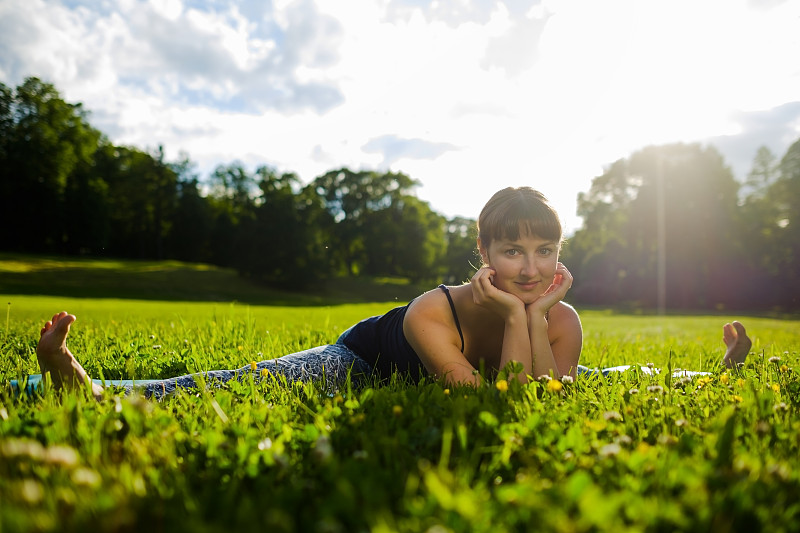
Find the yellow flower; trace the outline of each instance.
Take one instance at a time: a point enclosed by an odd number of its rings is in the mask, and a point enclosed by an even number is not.
[[[733,401],[737,403],[741,403],[743,400],[743,398],[742,397],[738,395],[734,395],[732,398]]]
[[[505,380],[501,379],[496,382],[496,387],[499,391],[504,392],[508,390],[508,382]]]
[[[728,385],[730,380],[729,375],[727,374],[722,374],[719,378],[720,382],[725,385]]]
[[[780,392],[780,385],[776,383],[774,385],[773,383],[771,387],[773,391],[773,392],[778,393]]]
[[[238,347],[237,345],[237,350],[240,351],[244,350],[243,349],[243,346],[239,345]]]
[[[706,376],[698,379],[698,388],[702,388],[704,386],[708,384],[712,381],[711,377]]]
[[[547,390],[553,392],[557,392],[562,390],[563,386],[561,382],[557,380],[554,379],[547,382]]]
[[[265,368],[261,370],[261,375],[262,377],[266,377],[269,376],[269,372],[268,369]]]
[[[403,410],[402,406],[398,405],[394,405],[393,408],[393,413],[395,416],[399,416],[402,414]]]
[[[252,371],[256,371],[257,369],[257,363],[254,361],[250,363],[251,372]]]
[[[447,388],[445,389],[444,389],[443,393],[446,395],[450,395],[450,390],[451,389]]]
[[[787,365],[784,364],[779,367],[780,372],[787,372],[789,369]]]

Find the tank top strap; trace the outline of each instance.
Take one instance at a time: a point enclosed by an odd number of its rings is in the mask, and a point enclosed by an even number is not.
[[[465,345],[464,338],[455,306],[447,286],[441,283],[438,287],[445,293],[451,309],[455,323],[457,329],[461,340],[461,352],[464,352]]]

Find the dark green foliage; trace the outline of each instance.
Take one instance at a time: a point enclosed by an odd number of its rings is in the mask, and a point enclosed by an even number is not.
[[[319,177],[310,185],[322,200],[332,220],[330,238],[331,260],[336,271],[351,274],[384,275],[405,276],[415,281],[440,279],[444,249],[444,218],[432,211],[429,206],[412,195],[411,191],[418,183],[403,173],[382,173],[366,171],[356,172],[343,168],[331,171]]]
[[[100,141],[100,134],[88,125],[85,113],[80,104],[74,105],[63,101],[54,87],[35,78],[29,78],[14,91],[0,83],[0,195],[3,203],[0,212],[0,242],[6,250],[53,251],[65,252],[70,246],[70,227],[52,222],[65,219],[64,197],[77,190],[86,191],[89,205],[97,201],[97,195],[103,193],[86,175],[94,153]]]
[[[89,126],[81,106],[64,102],[54,87],[32,77],[14,91],[0,83],[0,194],[4,202],[0,214],[0,250],[144,259],[174,259],[204,262],[237,269],[245,277],[267,285],[292,289],[313,289],[332,276],[357,274],[404,277],[414,282],[461,277],[468,264],[455,264],[448,251],[443,218],[412,194],[416,181],[401,173],[355,172],[345,169],[328,172],[304,187],[293,172],[281,173],[264,166],[251,173],[238,162],[220,166],[204,181],[193,173],[190,161],[166,162],[162,146],[148,152],[132,147],[114,146]]]
[[[447,222],[446,229],[447,249],[448,251],[445,270],[448,274],[446,280],[448,284],[459,284],[469,280],[480,265],[481,261],[475,245],[477,237],[477,228],[474,220],[457,217]]]

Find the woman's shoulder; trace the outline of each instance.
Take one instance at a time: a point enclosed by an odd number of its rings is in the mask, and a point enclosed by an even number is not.
[[[440,313],[446,308],[446,296],[444,290],[439,286],[420,295],[411,302],[408,307],[407,313],[414,315],[423,315],[430,318]]]
[[[450,287],[441,285],[433,289],[424,293],[415,299],[409,306],[407,311],[407,315],[419,317],[429,320],[450,324],[453,322],[453,310],[451,304],[462,313],[468,311],[466,309],[471,301],[471,289],[467,286],[454,286]],[[468,296],[469,302],[464,301]]]
[[[563,301],[558,301],[550,310],[551,315],[555,314],[559,316],[580,318],[578,314],[574,307],[568,303]]]
[[[453,325],[453,315],[445,291],[438,287],[421,295],[409,304],[405,315],[403,328],[407,338],[418,354],[426,347],[439,346],[439,343],[450,344],[457,347],[461,345],[460,337]],[[451,299],[455,297],[454,289],[449,287]]]
[[[579,315],[573,306],[563,301],[559,301],[549,310],[549,328],[551,331],[556,328],[556,332],[564,332],[576,329],[582,329]]]

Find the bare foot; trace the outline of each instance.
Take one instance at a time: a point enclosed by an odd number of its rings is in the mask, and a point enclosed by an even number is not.
[[[49,373],[53,384],[57,388],[83,386],[89,378],[86,372],[66,346],[66,339],[71,325],[77,318],[65,312],[61,312],[53,316],[52,320],[48,321],[41,330],[40,337],[37,347],[37,357],[42,374]],[[99,396],[103,389],[98,385],[92,384],[94,396]]]
[[[732,323],[725,324],[723,328],[723,339],[727,349],[726,353],[723,359],[723,364],[729,368],[733,368],[738,364],[744,362],[751,349],[752,343],[751,339],[747,335],[744,326],[737,320]]]

